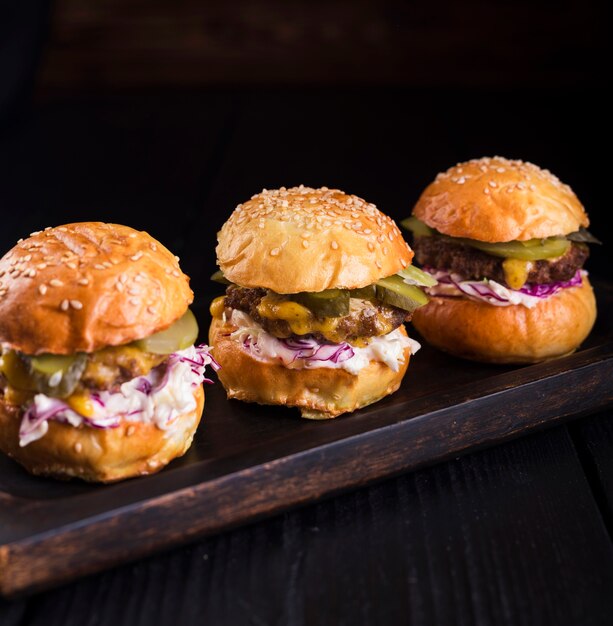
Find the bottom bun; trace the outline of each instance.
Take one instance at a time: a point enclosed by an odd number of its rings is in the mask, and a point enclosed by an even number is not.
[[[75,426],[50,420],[48,432],[41,438],[21,448],[19,444],[19,429],[23,413],[20,407],[8,404],[0,398],[0,449],[22,465],[32,474],[63,478],[77,477],[90,482],[112,482],[135,476],[151,474],[160,470],[175,458],[184,454],[190,446],[202,414],[204,403],[204,392],[201,385],[194,392],[196,408],[177,417],[165,431],[152,424],[133,421],[122,421],[117,428],[98,429],[87,426]]]
[[[521,305],[501,307],[461,297],[432,297],[429,303],[414,312],[412,323],[427,342],[441,350],[466,359],[497,363],[533,363],[563,356],[574,352],[592,330],[596,316],[596,302],[589,280],[584,276],[581,286],[566,288],[552,296],[541,301],[531,309]]]
[[[383,363],[372,360],[357,376],[339,368],[290,369],[280,364],[255,359],[236,341],[228,336],[236,327],[223,323],[219,318],[214,318],[210,327],[209,340],[213,355],[222,368],[216,373],[227,393],[228,398],[268,405],[281,405],[300,408],[302,417],[310,419],[329,419],[371,404],[396,391],[400,385],[409,364],[410,348],[405,349],[405,361],[396,372]],[[401,332],[406,336],[405,328],[401,326]]]

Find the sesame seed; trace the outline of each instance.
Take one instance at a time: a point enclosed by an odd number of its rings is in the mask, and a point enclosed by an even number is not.
[[[487,195],[491,194],[490,193],[489,187],[488,189],[487,187],[483,189],[483,193]]]
[[[48,289],[46,285],[45,284],[41,284],[38,286],[38,290],[41,295],[45,295],[46,294]]]
[[[122,292],[124,291],[124,284],[118,281],[119,282],[116,282],[114,286],[117,291]]]
[[[47,264],[45,263],[39,263],[37,266],[38,269],[41,270],[45,269],[47,266]]]
[[[308,248],[309,244],[310,243],[306,240],[304,240],[302,241],[302,245],[304,248]]]
[[[24,276],[29,277],[35,277],[36,275],[36,270],[32,268],[24,272]]]
[[[95,264],[94,267],[95,269],[100,270],[104,270],[105,268],[105,266],[101,264]]]
[[[137,236],[137,234],[135,233],[130,233],[129,236],[131,238],[136,238]]]
[[[80,453],[82,452],[82,443],[80,442],[75,442],[74,447],[75,452]]]
[[[375,247],[373,243],[372,242],[368,242],[368,248],[371,252],[374,251]]]
[[[173,270],[172,273],[172,275],[178,278],[181,275],[179,271],[177,270]]]
[[[130,425],[126,430],[126,436],[130,437],[131,436],[134,434],[135,430],[136,430],[134,425]]]
[[[54,278],[49,281],[49,285],[53,287],[59,287],[63,286],[64,283],[59,279],[55,278]]]
[[[85,286],[89,284],[89,279],[84,277],[82,278],[81,278],[77,281],[79,285]]]
[[[494,181],[489,181],[488,183],[490,187],[495,188],[497,187],[497,183]]]
[[[382,269],[382,267],[381,263],[377,260],[375,264],[378,269]]]
[[[270,250],[270,255],[273,256],[278,256],[280,252],[280,248],[276,247]]]
[[[175,255],[174,260],[175,258],[176,263],[179,263],[180,261],[180,257]]]
[[[27,254],[27,255],[23,257],[23,260],[27,262],[31,261],[32,257],[32,255],[31,254]]]
[[[130,298],[128,302],[134,306],[137,306],[139,304],[139,300],[136,298]]]
[[[149,314],[154,315],[156,312],[155,308],[152,306],[148,306],[147,309],[146,309]]]
[[[128,278],[128,277],[125,273],[121,273],[118,278],[119,282],[123,283],[124,284],[127,282]]]
[[[150,245],[150,247],[152,251],[156,251],[157,249],[157,245],[153,242],[151,242]]]
[[[135,254],[130,257],[132,261],[138,261],[143,255],[142,251],[138,250]]]
[[[338,245],[337,241],[332,241],[331,244],[332,249],[337,250],[339,247],[339,243]]]
[[[466,182],[466,178],[463,176],[462,176],[456,180],[457,184],[464,184]]]
[[[65,299],[61,302],[60,307],[62,311],[67,311],[69,307],[70,304],[68,300],[66,299]]]
[[[104,261],[102,264],[107,268],[108,268],[112,267],[112,263],[108,261]]]
[[[128,292],[131,295],[138,295],[140,294],[140,290],[136,288],[133,287],[129,289]]]
[[[71,299],[70,304],[74,309],[79,310],[83,308],[83,304],[78,300],[72,300]]]

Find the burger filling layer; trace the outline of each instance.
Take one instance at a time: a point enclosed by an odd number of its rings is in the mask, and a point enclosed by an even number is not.
[[[533,260],[512,259],[516,263],[509,263],[510,258],[497,257],[467,245],[456,242],[452,239],[433,236],[415,237],[413,246],[417,259],[422,266],[448,270],[459,275],[468,280],[486,278],[515,289],[521,288],[524,284],[542,284],[570,280],[585,263],[589,255],[589,250],[586,244],[572,242],[563,254],[557,258]]]
[[[309,335],[318,341],[327,341],[336,343],[347,342],[357,345],[366,345],[371,338],[388,334],[410,319],[411,315],[408,311],[373,300],[350,297],[349,302],[349,310],[346,315],[319,317],[308,308],[290,298],[260,288],[250,289],[232,285],[227,290],[223,306],[247,313],[252,320],[271,335],[278,338],[289,338],[296,335],[300,336]]]
[[[380,361],[396,372],[405,361],[405,352],[408,347],[412,355],[420,349],[420,344],[414,340],[407,337],[397,328],[384,335],[374,337],[362,347],[345,342],[335,343],[320,339],[314,335],[294,336],[287,338],[279,338],[269,333],[248,314],[236,309],[231,309],[226,319],[234,329],[229,335],[235,340],[257,360],[268,362],[277,362],[290,369],[332,368],[345,370],[355,376],[372,361]]]
[[[194,409],[193,388],[205,381],[204,372],[207,365],[217,366],[209,355],[207,346],[193,346],[199,330],[193,314],[188,309],[185,315],[164,331],[122,346],[111,346],[92,353],[79,353],[72,355],[27,355],[14,350],[5,350],[0,360],[0,395],[7,404],[22,406],[24,413],[20,433],[20,442],[22,446],[41,437],[47,432],[49,419],[77,426],[83,425],[98,428],[116,427],[123,420],[151,423],[165,430],[176,416]]]

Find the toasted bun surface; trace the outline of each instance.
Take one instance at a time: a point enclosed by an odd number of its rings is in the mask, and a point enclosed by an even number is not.
[[[0,260],[0,344],[27,354],[91,352],[106,346],[123,344],[167,328],[184,313],[193,299],[188,277],[181,272],[176,257],[148,234],[122,225],[93,222],[83,222],[47,229],[21,241]]]
[[[217,256],[220,269],[228,280],[244,287],[264,287],[279,293],[316,292],[331,288],[357,288],[371,284],[381,278],[394,274],[409,264],[414,255],[393,220],[362,199],[335,189],[301,187],[263,191],[235,209],[218,234]]]
[[[342,369],[319,368],[311,369],[289,369],[279,364],[262,362],[253,358],[239,343],[228,336],[235,327],[225,324],[218,318],[213,318],[209,335],[214,357],[222,365],[217,374],[229,398],[255,403],[296,407],[300,409],[302,417],[312,419],[329,419],[373,403],[396,391],[400,385],[409,364],[410,350],[406,348],[404,364],[395,372],[381,362],[373,361],[355,376]],[[400,326],[401,332],[406,335],[405,326]]]
[[[584,276],[582,285],[563,289],[551,297],[544,299],[532,309],[519,305],[500,307],[462,297],[432,297],[429,303],[414,312],[412,323],[428,343],[446,352],[471,360],[499,363],[533,363],[566,355],[576,350],[592,329],[596,316],[596,301],[588,279]]]
[[[86,426],[76,427],[50,420],[48,432],[41,438],[23,447],[19,447],[19,428],[23,412],[20,407],[8,404],[0,398],[0,449],[22,465],[31,473],[58,478],[77,477],[90,482],[111,482],[131,477],[154,473],[160,470],[175,458],[184,454],[190,446],[203,411],[204,393],[202,385],[193,390],[197,405],[195,411],[178,416],[167,430],[161,430],[153,424],[124,421],[117,428],[99,429]]]
[[[583,206],[569,186],[563,183],[550,172],[530,163],[498,157],[476,159],[458,164],[438,176],[424,191],[413,209],[413,215],[433,228],[449,236],[469,238],[489,242],[502,242],[565,235],[578,230],[581,226],[588,227],[589,221]]]

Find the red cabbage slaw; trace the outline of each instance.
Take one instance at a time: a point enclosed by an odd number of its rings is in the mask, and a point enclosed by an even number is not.
[[[375,337],[364,347],[353,346],[346,342],[336,343],[320,340],[311,335],[280,339],[268,333],[247,314],[233,309],[230,323],[237,328],[230,336],[255,358],[267,362],[278,362],[289,369],[341,368],[355,375],[372,361],[380,361],[396,372],[404,361],[406,348],[410,349],[410,354],[415,354],[420,348],[419,343],[409,338],[396,329],[386,335]]]
[[[329,362],[338,364],[352,358],[355,353],[351,345],[345,342],[337,344],[330,342],[319,342],[312,336],[285,338],[275,338],[275,348],[276,356],[287,366],[301,360],[307,366],[316,362]],[[257,335],[247,333],[242,337],[243,347],[261,356],[263,352],[261,344],[261,332]]]
[[[214,382],[205,376],[205,368],[209,365],[216,371],[220,367],[211,355],[207,345],[201,344],[170,355],[168,359],[145,376],[139,377],[122,384],[119,390],[114,392],[102,391],[89,394],[94,406],[94,416],[84,416],[64,401],[38,393],[25,412],[21,424],[19,434],[22,447],[43,436],[47,433],[49,420],[78,426],[82,424],[94,428],[104,429],[118,427],[123,419],[130,421],[138,421],[147,414],[160,408],[157,402],[171,384],[179,384],[189,392],[181,395],[182,388],[162,400],[176,399],[176,404],[194,404],[192,389],[203,383]],[[178,414],[187,410],[186,406],[164,407],[162,420],[153,420],[161,429]],[[172,381],[173,376],[178,380]]]
[[[438,281],[438,285],[424,290],[431,296],[466,296],[472,299],[489,303],[495,306],[508,306],[520,304],[529,308],[536,306],[540,301],[553,295],[566,288],[582,285],[583,276],[587,276],[587,272],[579,269],[570,280],[539,284],[526,284],[518,290],[512,289],[490,279],[477,280],[464,280],[459,274],[443,270],[438,270],[431,268],[423,268]]]

